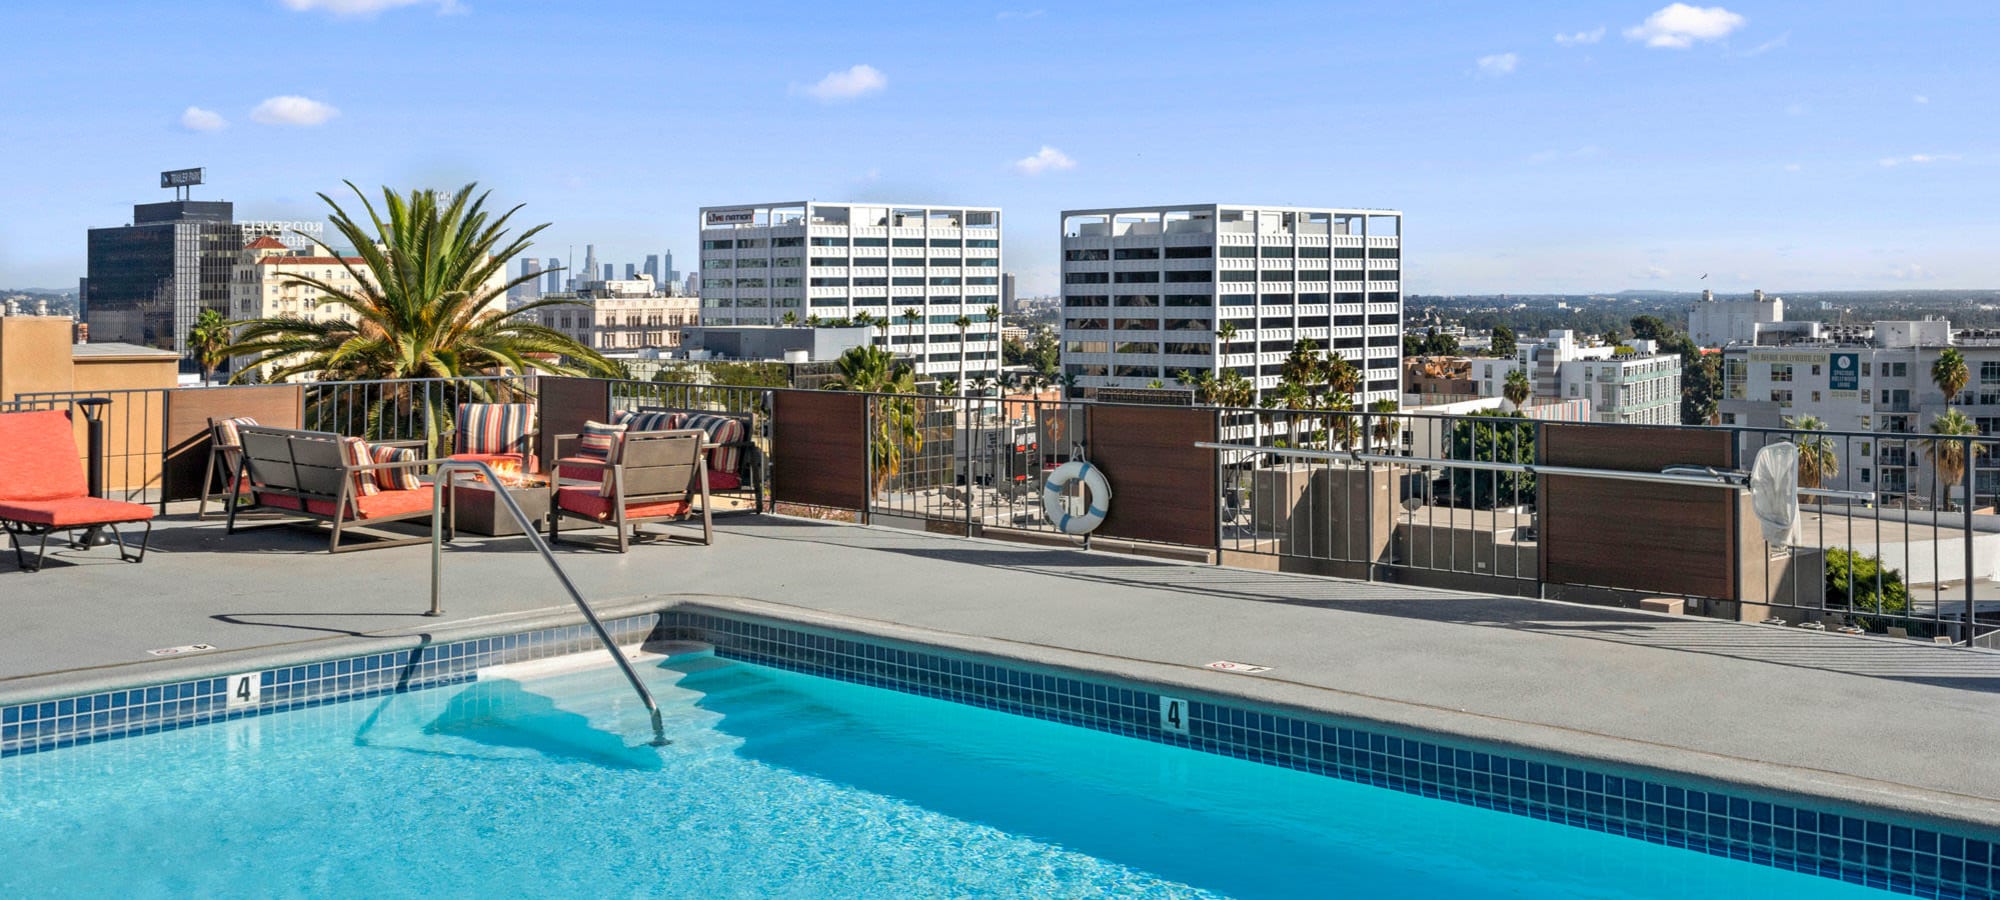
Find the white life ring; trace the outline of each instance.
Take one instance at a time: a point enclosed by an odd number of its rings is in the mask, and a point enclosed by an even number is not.
[[[1063,464],[1047,476],[1042,497],[1045,514],[1060,531],[1069,534],[1087,534],[1101,525],[1107,513],[1112,494],[1102,470],[1082,460],[1073,460]],[[1083,481],[1086,493],[1084,497],[1065,497],[1064,493],[1068,486],[1079,479]]]

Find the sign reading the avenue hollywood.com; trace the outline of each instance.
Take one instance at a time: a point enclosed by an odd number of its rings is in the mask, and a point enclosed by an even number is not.
[[[720,225],[731,225],[754,224],[755,210],[751,209],[742,209],[738,210],[717,210],[706,212],[706,224],[711,226]]]
[[[1858,353],[1832,353],[1829,358],[1829,389],[1835,391],[1852,391],[1858,389]]]
[[[203,184],[203,168],[192,168],[188,169],[163,171],[160,176],[160,188],[176,188]]]

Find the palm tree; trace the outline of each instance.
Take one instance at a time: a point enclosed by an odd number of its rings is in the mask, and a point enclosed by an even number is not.
[[[1947,348],[1941,351],[1931,369],[1931,377],[1935,385],[1943,392],[1947,407],[1970,380],[1969,368],[1963,356],[1954,348]]]
[[[1825,431],[1826,423],[1815,416],[1786,417],[1783,421],[1785,427],[1795,430],[1794,442],[1798,449],[1798,483],[1801,488],[1816,489],[1822,487],[1827,479],[1839,476],[1839,463],[1833,441],[1829,436],[1815,433]]]
[[[869,436],[872,481],[878,492],[890,479],[898,474],[905,459],[920,452],[924,444],[917,400],[909,397],[892,396],[866,398],[871,407],[872,432]],[[848,349],[835,363],[839,373],[827,386],[829,390],[844,390],[893,395],[916,394],[915,376],[910,366],[897,360],[891,351],[873,346],[859,346]]]
[[[906,309],[901,315],[904,325],[913,330],[907,337],[909,343],[915,343],[918,336],[915,330],[923,321],[923,315],[918,309]]]
[[[1399,409],[1399,404],[1395,400],[1384,398],[1371,403],[1370,411],[1376,415],[1371,432],[1373,439],[1380,445],[1394,448],[1400,439],[1404,424],[1395,414]]]
[[[805,324],[809,327],[818,328],[821,324],[821,317],[816,314],[810,314],[805,319]]]
[[[203,371],[204,384],[212,383],[214,372],[228,359],[227,350],[234,339],[232,325],[219,311],[212,309],[202,309],[188,333],[188,342],[191,354]]]
[[[780,318],[781,324],[788,326],[793,326],[798,324],[799,318],[796,312],[787,310]]]
[[[304,235],[327,255],[337,257],[358,288],[342,288],[307,275],[288,275],[287,284],[312,288],[322,295],[319,303],[345,306],[355,317],[313,320],[290,316],[245,321],[225,355],[253,357],[237,376],[266,367],[269,381],[304,376],[328,380],[446,378],[535,370],[560,375],[616,375],[614,366],[595,350],[535,321],[535,311],[548,306],[575,304],[572,300],[548,299],[505,310],[506,291],[538,277],[532,273],[509,281],[502,277],[507,261],[525,252],[546,223],[509,237],[507,224],[520,205],[494,217],[485,207],[488,195],[469,183],[448,197],[430,189],[400,194],[385,187],[380,212],[359,188],[347,182],[367,213],[360,222],[324,193],[318,195],[332,210],[329,220],[358,256],[353,262],[313,235]],[[422,417],[427,437],[436,445],[445,402],[424,391]],[[409,392],[390,391],[369,415],[372,421],[389,409],[413,404]],[[458,381],[463,399],[491,400],[492,392],[484,381]]]
[[[1966,447],[1970,445],[1975,455],[1983,454],[1986,449],[1984,445],[1967,439],[1980,434],[1976,424],[1958,410],[1949,410],[1930,423],[1929,431],[1932,436],[1919,442],[1936,471],[1937,493],[1942,497],[1945,511],[1951,511],[1950,487],[1960,483],[1967,466]]]
[[[1516,368],[1509,370],[1505,378],[1503,389],[1503,397],[1516,411],[1520,410],[1531,394],[1531,386],[1523,369]]]
[[[953,324],[958,328],[960,338],[959,345],[960,349],[959,372],[957,380],[961,388],[967,383],[966,369],[967,365],[967,356],[966,335],[972,323],[970,318],[962,314],[955,319]]]
[[[1222,363],[1222,357],[1228,353],[1228,347],[1234,340],[1238,333],[1238,329],[1234,322],[1225,321],[1216,332],[1218,341],[1215,364],[1218,374]]]

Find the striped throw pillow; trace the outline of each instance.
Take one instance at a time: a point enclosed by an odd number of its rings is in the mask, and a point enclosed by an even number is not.
[[[613,423],[622,424],[628,432],[644,432],[672,430],[681,427],[681,421],[684,417],[684,413],[663,411],[653,412],[636,412],[626,410],[618,412]]]
[[[372,452],[366,442],[357,437],[346,437],[341,439],[341,457],[344,464],[350,467],[364,466],[373,462]],[[372,470],[357,470],[352,473],[352,497],[375,495],[379,490]]]
[[[240,427],[258,425],[257,419],[250,417],[237,417],[215,420],[213,427],[212,439],[218,447],[237,448],[241,446]]]
[[[679,427],[692,429],[699,428],[706,433],[706,442],[713,444],[726,444],[743,441],[745,437],[745,429],[742,419],[730,416],[709,414],[693,414],[686,417]],[[710,471],[735,474],[741,462],[742,447],[716,447],[709,452],[708,464]]]
[[[592,421],[587,421],[580,434],[577,456],[599,460],[608,460],[621,437],[628,429],[625,424],[608,424]]]
[[[534,407],[529,404],[508,404],[475,403],[459,405],[455,441],[456,453],[485,455],[508,454],[525,454],[529,452],[527,437],[534,427]]]
[[[374,470],[374,481],[381,490],[416,490],[424,487],[415,467],[403,468],[387,468]],[[379,464],[405,462],[413,462],[421,458],[416,448],[376,446],[370,448],[373,462]]]

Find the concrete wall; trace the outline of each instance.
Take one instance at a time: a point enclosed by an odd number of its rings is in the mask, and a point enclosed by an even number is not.
[[[74,322],[68,317],[44,316],[0,316],[0,402],[11,401],[24,392],[65,391],[74,389],[71,368]]]

